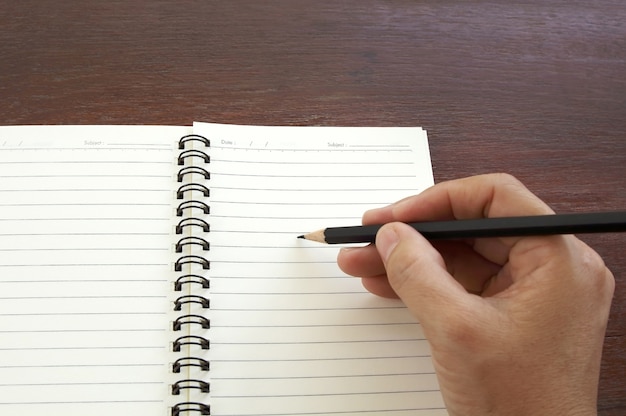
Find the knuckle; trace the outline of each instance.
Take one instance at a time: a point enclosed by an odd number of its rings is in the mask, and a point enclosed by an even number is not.
[[[523,185],[516,177],[509,173],[505,172],[497,172],[492,174],[494,179],[494,181],[502,183],[506,185],[508,185],[523,186]]]
[[[581,241],[579,240],[582,247],[580,251],[579,262],[583,275],[587,277],[587,281],[594,291],[604,296],[612,297],[614,292],[615,284],[615,280],[613,275],[599,254]]]

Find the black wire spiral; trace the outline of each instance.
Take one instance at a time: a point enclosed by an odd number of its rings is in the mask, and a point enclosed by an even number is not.
[[[183,253],[187,248],[200,247],[203,253],[208,252],[211,246],[205,235],[210,232],[210,226],[204,219],[193,216],[193,209],[199,209],[207,216],[211,210],[208,204],[201,199],[209,197],[210,193],[208,187],[201,183],[187,182],[180,185],[176,193],[176,199],[183,200],[176,209],[176,216],[182,217],[175,228],[176,235],[181,235],[188,231],[198,235],[187,236],[179,238],[175,245],[175,253]],[[202,315],[182,312],[186,305],[197,304],[204,310],[211,306],[208,298],[195,294],[180,295],[174,302],[173,311],[181,312],[172,323],[172,331],[177,332],[187,327],[193,327],[189,331],[189,335],[182,335],[176,338],[172,344],[172,351],[181,353],[183,346],[190,346],[206,350],[210,349],[210,341],[204,336],[194,334],[194,328],[203,331],[210,329],[210,320]],[[200,175],[205,180],[210,180],[210,172],[204,167],[193,165],[184,167],[187,160],[206,165],[210,163],[210,156],[204,151],[196,149],[186,149],[186,143],[198,142],[206,148],[210,147],[210,141],[202,136],[192,134],[180,138],[178,147],[181,151],[176,162],[180,167],[176,180],[181,184],[187,175]],[[210,285],[210,280],[199,274],[182,272],[185,266],[200,266],[202,270],[210,270],[210,262],[205,255],[181,254],[174,263],[174,270],[180,274],[174,283],[174,290],[182,293],[184,288],[189,293],[193,292],[193,288],[208,289]],[[210,415],[210,405],[198,402],[184,401],[171,406],[171,416]],[[208,373],[210,367],[209,362],[201,358],[192,356],[182,356],[172,363],[172,373],[180,374],[183,368],[196,368]],[[182,390],[191,389],[206,393],[210,393],[210,384],[202,380],[183,378],[171,385],[171,395],[180,396]],[[197,199],[192,198],[199,193],[203,196]]]

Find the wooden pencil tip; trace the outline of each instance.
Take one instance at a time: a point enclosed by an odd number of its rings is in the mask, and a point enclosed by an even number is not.
[[[309,233],[297,237],[306,240],[313,241],[322,243],[326,243],[325,239],[324,230],[320,230]]]

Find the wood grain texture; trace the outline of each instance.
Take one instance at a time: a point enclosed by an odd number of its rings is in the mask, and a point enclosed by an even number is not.
[[[500,2],[447,0],[243,1],[103,1],[57,2],[40,0],[0,1],[0,103],[2,124],[188,124],[194,120],[249,124],[422,126],[428,129],[436,181],[502,170],[516,175],[558,212],[626,209],[626,6],[622,0]],[[617,278],[616,292],[605,343],[599,398],[600,415],[626,415],[626,265],[623,234],[583,237],[603,256]]]

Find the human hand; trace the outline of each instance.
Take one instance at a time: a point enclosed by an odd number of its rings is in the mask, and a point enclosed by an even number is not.
[[[614,277],[597,254],[573,235],[562,236],[489,238],[461,241],[429,242],[409,226],[398,222],[551,214],[551,209],[513,177],[503,174],[492,174],[441,183],[419,194],[387,207],[366,212],[363,217],[363,224],[388,223],[378,233],[375,245],[340,250],[337,263],[347,274],[362,277],[364,286],[373,293],[388,297],[400,297],[419,321],[430,344],[435,368],[449,415],[595,415],[601,353],[614,285]]]

